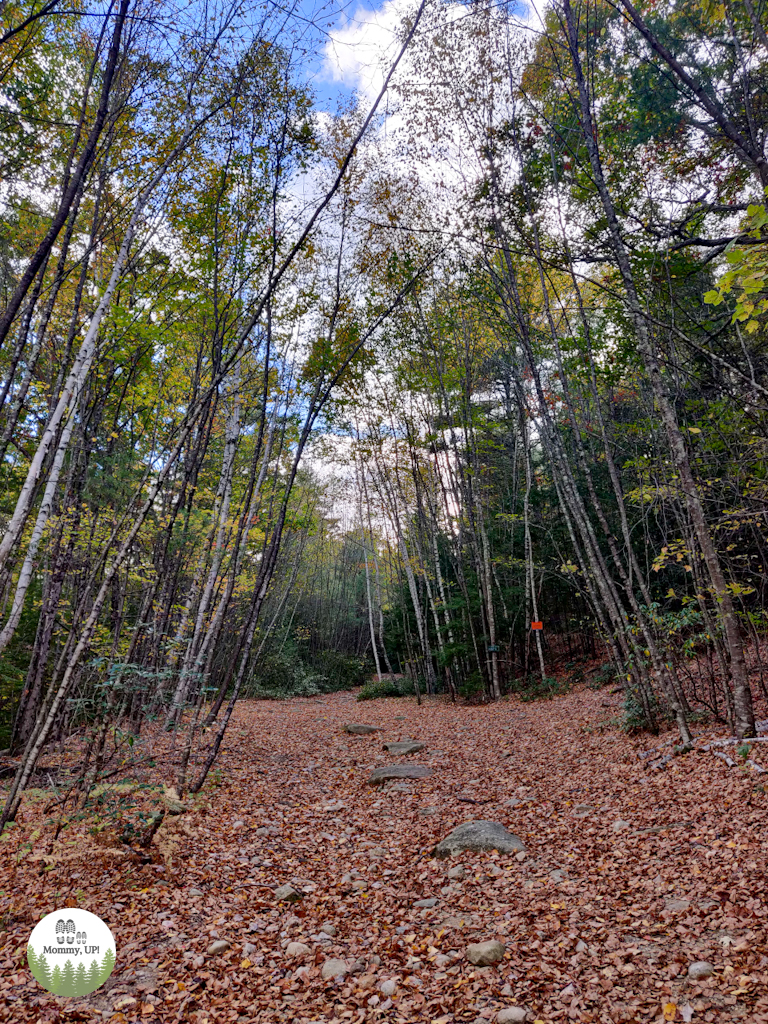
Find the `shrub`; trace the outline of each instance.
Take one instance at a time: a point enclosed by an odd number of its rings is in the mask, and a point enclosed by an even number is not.
[[[546,699],[550,699],[556,696],[569,692],[572,684],[570,680],[559,681],[553,677],[546,677],[542,680],[540,676],[529,675],[526,679],[513,680],[510,686],[510,692],[517,693],[523,702]]]
[[[642,731],[658,732],[658,727],[655,720],[661,710],[655,695],[650,694],[648,700],[652,717],[649,717],[639,693],[637,687],[631,687],[626,690],[623,702],[623,720],[621,724],[622,730],[630,735]]]
[[[619,678],[615,667],[611,662],[602,665],[593,675],[587,686],[594,691],[614,682]]]
[[[415,690],[411,679],[394,680],[386,677],[380,681],[377,679],[371,680],[364,685],[357,697],[358,701],[368,700],[389,697],[400,697],[412,694]]]

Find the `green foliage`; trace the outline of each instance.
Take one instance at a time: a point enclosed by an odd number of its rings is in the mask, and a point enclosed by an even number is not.
[[[390,697],[400,697],[412,695],[415,691],[412,681],[406,677],[398,680],[387,678],[371,680],[364,685],[357,696],[357,701],[362,701]]]
[[[568,693],[573,684],[571,679],[564,679],[559,681],[555,678],[546,676],[542,679],[539,675],[530,674],[527,678],[514,680],[510,686],[510,692],[517,694],[522,702],[551,699],[556,696]]]
[[[618,674],[613,664],[609,662],[603,664],[592,676],[591,680],[587,683],[587,687],[592,690],[598,690],[618,680]]]
[[[748,207],[748,219],[745,232],[753,244],[730,246],[726,256],[730,268],[719,280],[717,289],[709,291],[704,295],[704,302],[716,306],[724,302],[727,295],[735,293],[735,305],[731,322],[742,324],[747,333],[756,333],[765,325],[768,308],[768,238],[766,231],[768,216],[765,204],[753,204]]]
[[[259,662],[250,681],[244,689],[244,695],[256,699],[286,699],[290,697],[309,697],[353,688],[363,684],[370,670],[365,661],[339,651],[325,650],[313,657],[300,649],[300,645],[289,642],[280,647],[270,649]]]
[[[628,687],[625,693],[622,706],[623,714],[621,725],[622,730],[630,735],[640,732],[647,731],[657,732],[658,728],[653,720],[649,717],[636,687]],[[649,707],[653,716],[657,718],[661,711],[658,701],[654,694],[649,696]]]

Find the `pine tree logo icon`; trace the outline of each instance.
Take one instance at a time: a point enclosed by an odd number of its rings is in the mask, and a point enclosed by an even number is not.
[[[67,908],[65,912],[56,911],[43,918],[33,930],[27,948],[27,959],[31,973],[45,989],[57,995],[75,997],[87,995],[99,988],[111,974],[116,962],[116,945],[109,927],[96,915],[78,908]]]

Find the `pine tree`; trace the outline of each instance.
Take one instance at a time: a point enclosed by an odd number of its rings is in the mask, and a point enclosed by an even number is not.
[[[67,957],[62,973],[61,985],[59,994],[63,996],[71,996],[76,995],[75,982],[75,970],[71,959]]]
[[[38,973],[35,975],[37,979],[45,988],[50,989],[51,983],[51,970],[44,952],[38,959]]]
[[[112,949],[108,949],[103,957],[100,973],[101,984],[108,978],[115,964],[115,953]]]
[[[75,982],[75,994],[79,996],[85,995],[89,992],[88,983],[88,977],[85,966],[81,959],[77,967]]]
[[[61,994],[62,974],[61,969],[58,963],[56,963],[51,978],[51,991],[56,994]]]
[[[88,992],[93,992],[99,987],[102,982],[100,968],[97,960],[94,958],[91,963],[88,973]]]
[[[39,980],[38,974],[39,970],[39,960],[32,946],[28,944],[27,951],[27,959],[28,965],[33,976],[37,980]]]

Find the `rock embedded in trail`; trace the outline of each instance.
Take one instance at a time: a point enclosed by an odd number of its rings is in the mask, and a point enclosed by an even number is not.
[[[334,978],[348,974],[348,967],[345,961],[337,959],[330,959],[325,962],[321,969],[321,976],[324,981],[329,981]]]
[[[296,941],[289,943],[285,950],[285,955],[290,958],[302,958],[311,954],[311,948],[304,943]]]
[[[407,755],[419,752],[427,747],[425,742],[418,741],[390,742],[383,744],[383,748],[392,754]]]
[[[439,902],[437,898],[433,897],[419,900],[414,903],[414,908],[432,908],[436,906]]]
[[[207,952],[210,955],[216,955],[224,952],[230,948],[230,943],[226,940],[216,940],[208,947]]]
[[[713,965],[706,961],[698,961],[689,965],[688,972],[688,977],[693,980],[700,980],[711,976],[715,973],[715,969]]]
[[[526,852],[525,846],[519,838],[511,833],[500,823],[490,821],[479,820],[466,822],[458,826],[435,846],[432,855],[439,858],[454,856],[464,851],[479,852],[495,850],[503,854]]]
[[[499,1011],[496,1017],[496,1024],[521,1024],[526,1021],[528,1015],[526,1010],[521,1007],[509,1007]]]
[[[274,894],[276,899],[280,902],[297,902],[303,899],[303,894],[288,883],[276,889]]]
[[[590,816],[595,810],[594,805],[578,804],[573,809],[573,816],[579,818],[584,818]]]
[[[499,962],[503,959],[505,952],[505,947],[499,940],[491,940],[472,944],[466,947],[466,957],[474,966],[491,966]]]
[[[418,779],[429,778],[432,774],[431,769],[423,765],[402,764],[400,765],[386,766],[373,770],[368,779],[368,785],[381,785],[389,780],[408,779]]]
[[[353,724],[345,724],[344,731],[351,735],[362,736],[369,735],[381,731],[380,727],[376,727],[368,724]]]

